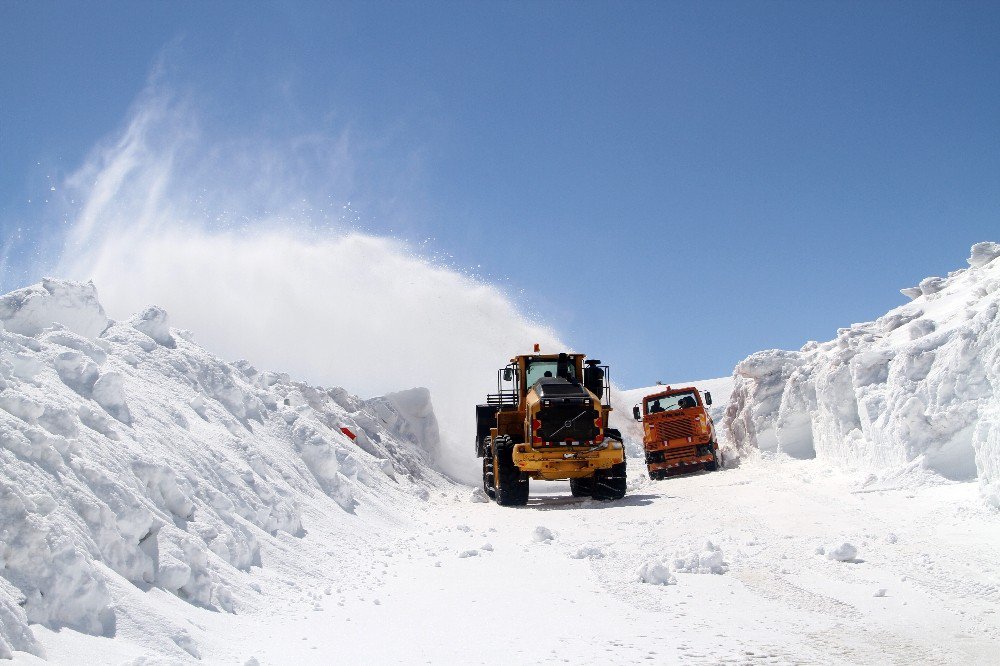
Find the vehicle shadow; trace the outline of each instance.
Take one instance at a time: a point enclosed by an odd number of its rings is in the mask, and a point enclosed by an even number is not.
[[[529,496],[526,508],[547,511],[591,509],[610,509],[646,506],[652,504],[655,499],[660,498],[671,499],[672,496],[652,494],[640,494],[626,495],[622,500],[599,501],[584,497],[575,497],[563,494],[541,493]]]

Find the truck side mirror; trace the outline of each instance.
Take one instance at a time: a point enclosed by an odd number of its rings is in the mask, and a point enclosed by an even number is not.
[[[633,415],[635,420],[638,421],[642,421],[641,417],[640,408],[637,404],[633,408]]]
[[[513,377],[511,368],[508,367],[503,370],[503,377],[504,381],[508,382],[512,381]]]
[[[705,395],[705,401],[706,405],[711,406],[712,404],[712,397],[710,392],[706,392]]]

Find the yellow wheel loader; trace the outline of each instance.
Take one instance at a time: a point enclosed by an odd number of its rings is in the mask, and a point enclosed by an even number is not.
[[[541,354],[536,344],[534,354],[516,356],[498,372],[497,392],[488,394],[486,403],[476,406],[477,426],[476,453],[483,461],[483,486],[488,495],[502,506],[526,505],[529,494],[529,479],[557,480],[569,479],[573,495],[603,500],[621,499],[626,493],[626,468],[622,438],[618,430],[608,428],[608,418],[611,411],[608,369],[598,360],[586,360],[584,355],[571,353]]]

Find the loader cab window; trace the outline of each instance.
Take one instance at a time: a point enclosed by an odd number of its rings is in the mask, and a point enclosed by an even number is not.
[[[646,413],[650,414],[665,411],[674,411],[698,406],[698,400],[693,392],[686,392],[654,399],[648,401],[647,406]]]
[[[527,362],[526,379],[526,387],[530,389],[539,379],[557,376],[557,369],[558,363],[556,359],[545,359],[533,360],[529,359]],[[567,366],[567,372],[570,379],[576,379],[575,358],[570,357]]]

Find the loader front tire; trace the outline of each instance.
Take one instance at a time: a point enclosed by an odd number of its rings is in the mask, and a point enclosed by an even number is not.
[[[598,470],[593,477],[593,486],[592,497],[596,500],[608,501],[621,499],[625,496],[627,483],[626,472],[626,462],[621,462],[606,470]]]
[[[495,499],[496,495],[496,491],[494,475],[494,459],[487,448],[487,453],[483,458],[483,488],[487,495],[491,499]]]
[[[589,497],[593,494],[594,476],[589,477],[577,478],[570,478],[570,485],[572,496],[577,497]]]
[[[513,446],[508,436],[497,437],[493,444],[493,461],[495,480],[495,498],[497,503],[502,506],[522,506],[528,503],[529,492],[529,483],[528,478],[524,476],[514,463],[512,458]]]

